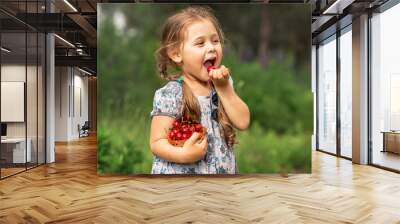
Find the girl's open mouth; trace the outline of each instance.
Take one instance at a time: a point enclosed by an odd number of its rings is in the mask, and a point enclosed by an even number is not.
[[[216,59],[217,58],[211,58],[213,59],[209,59],[204,62],[204,65],[206,69],[210,67],[215,65]]]

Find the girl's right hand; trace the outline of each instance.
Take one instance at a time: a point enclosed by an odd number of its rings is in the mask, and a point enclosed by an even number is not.
[[[203,159],[207,151],[208,145],[207,141],[207,137],[205,134],[201,140],[200,136],[201,137],[199,133],[198,132],[194,132],[190,138],[185,142],[182,148],[182,152],[181,157],[182,163],[193,163]]]

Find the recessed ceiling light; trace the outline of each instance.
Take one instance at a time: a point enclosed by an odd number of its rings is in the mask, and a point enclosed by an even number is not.
[[[324,11],[322,14],[326,15],[329,14],[342,14],[344,9],[353,3],[356,0],[336,0],[325,10]]]
[[[84,73],[90,75],[88,76],[92,76],[92,74],[87,71],[82,69],[78,67],[78,71],[79,70]]]
[[[69,2],[67,1],[69,0],[64,0],[64,1],[73,11],[78,12],[78,10]]]
[[[7,53],[10,53],[12,51],[4,47],[1,47],[1,51],[3,51]]]
[[[60,36],[56,34],[53,35],[68,45],[74,48],[75,48],[75,45],[74,45],[65,39]]]

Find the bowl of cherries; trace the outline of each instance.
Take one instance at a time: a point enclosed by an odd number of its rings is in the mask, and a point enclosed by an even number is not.
[[[200,135],[200,139],[202,139],[206,133],[206,128],[202,126],[199,122],[195,121],[186,121],[178,119],[173,122],[172,128],[170,128],[167,132],[168,140],[170,144],[175,146],[182,147],[186,141],[186,140],[190,138],[194,132],[198,132]]]

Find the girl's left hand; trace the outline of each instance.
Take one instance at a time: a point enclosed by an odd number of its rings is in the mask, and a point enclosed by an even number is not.
[[[223,65],[222,64],[219,68],[215,68],[210,70],[209,73],[210,78],[214,85],[217,86],[221,87],[226,85],[229,84],[229,80],[230,72],[228,68],[227,68]]]

